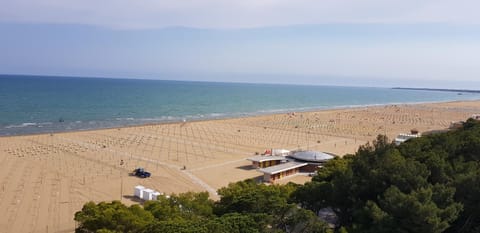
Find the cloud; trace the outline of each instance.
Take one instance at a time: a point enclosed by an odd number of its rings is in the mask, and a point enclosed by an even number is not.
[[[430,23],[434,22],[458,24],[480,24],[480,15],[476,11],[480,6],[480,2],[473,0],[426,0],[422,1],[414,0],[401,0],[397,1],[385,0],[246,0],[239,1],[221,0],[180,0],[170,1],[148,0],[85,0],[81,1],[63,0],[17,0],[13,1],[1,0],[0,17],[0,22],[83,24],[114,28],[127,29],[161,28],[165,27],[178,26],[205,28],[234,28],[276,26],[300,24],[357,23]]]

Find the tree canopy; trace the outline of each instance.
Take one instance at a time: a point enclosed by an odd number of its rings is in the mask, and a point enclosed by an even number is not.
[[[151,233],[243,233],[278,232],[304,232],[321,233],[329,231],[328,226],[311,211],[300,207],[294,203],[289,202],[290,195],[298,186],[293,184],[281,185],[271,185],[259,184],[252,180],[247,180],[231,184],[219,190],[220,200],[215,202],[208,198],[208,192],[195,193],[191,192],[176,195],[172,195],[168,198],[160,196],[158,200],[145,202],[142,208],[139,204],[128,207],[117,201],[109,203],[102,202],[98,204],[90,202],[86,204],[82,210],[76,213],[75,220],[80,223],[77,232],[128,232]]]
[[[297,188],[292,195],[293,200],[305,208],[315,211],[330,206],[336,213],[344,230],[351,232],[416,232],[434,233],[443,232],[478,232],[480,223],[480,123],[470,118],[460,130],[426,136],[410,140],[397,146],[383,136],[379,136],[373,143],[361,146],[355,155],[350,155],[330,161],[310,182]]]

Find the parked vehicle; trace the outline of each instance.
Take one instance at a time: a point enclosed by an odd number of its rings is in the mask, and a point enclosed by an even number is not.
[[[144,170],[146,169],[140,167],[138,168],[136,168],[133,172],[134,175],[141,178],[147,178],[151,176],[151,173]]]

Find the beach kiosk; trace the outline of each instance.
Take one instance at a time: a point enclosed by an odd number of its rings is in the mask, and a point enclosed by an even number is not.
[[[263,178],[264,182],[268,182],[273,183],[277,180],[293,175],[299,172],[301,168],[308,165],[308,163],[298,162],[288,162],[286,163],[285,163],[260,169],[259,171],[263,172],[264,174]]]
[[[396,145],[400,145],[400,144],[405,142],[410,139],[415,138],[421,137],[421,135],[419,134],[399,134],[395,139],[394,141]]]
[[[145,188],[144,186],[138,185],[139,186],[135,186],[134,191],[134,196],[135,196],[141,199],[143,198],[143,191]]]
[[[283,156],[257,156],[248,158],[246,159],[253,162],[252,163],[253,168],[263,168],[277,165],[287,161],[285,157]]]
[[[148,201],[148,200],[152,200],[152,195],[154,192],[154,190],[150,189],[144,189],[143,192],[142,196],[143,195],[142,199]]]
[[[156,191],[154,191],[151,195],[151,200],[156,200],[159,198],[157,197],[164,194]]]

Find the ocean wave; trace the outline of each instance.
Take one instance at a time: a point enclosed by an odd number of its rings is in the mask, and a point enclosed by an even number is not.
[[[51,122],[42,122],[38,123],[34,122],[24,122],[26,123],[16,124],[8,125],[3,128],[9,129],[12,128],[17,128],[34,127],[42,127],[54,124]]]
[[[120,121],[132,121],[136,119],[131,117],[130,117],[128,118],[115,118],[115,120]]]
[[[169,115],[165,116],[151,117],[135,118],[131,117],[125,118],[115,118],[114,117],[115,121],[119,121],[124,123],[127,124],[143,123],[170,122],[176,122],[192,120],[213,119],[228,117],[239,115],[236,113],[209,113],[207,114],[184,115],[176,116],[171,116]]]
[[[34,123],[26,122],[28,123],[24,123],[17,125],[9,125],[4,128],[22,128],[30,126],[36,126],[37,124],[38,123]]]
[[[221,117],[226,115],[228,114],[222,113],[212,113],[208,114],[209,116],[214,117]]]

